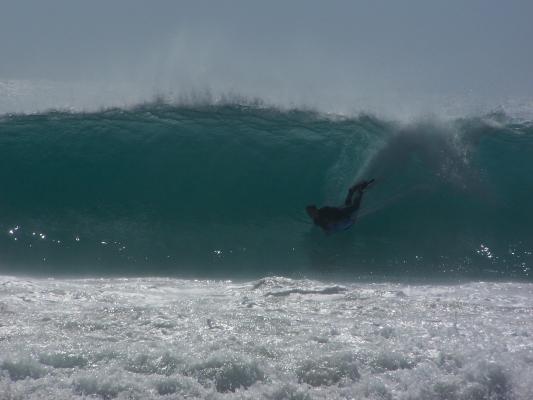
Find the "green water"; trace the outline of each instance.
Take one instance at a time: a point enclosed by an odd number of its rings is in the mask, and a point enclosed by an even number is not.
[[[90,114],[53,112],[45,114],[0,117],[0,270],[7,273],[71,275],[115,274],[228,276],[241,275],[336,273],[353,276],[416,277],[469,277],[493,279],[530,279],[533,262],[533,178],[533,126],[509,120],[503,114],[445,122],[428,120],[406,125],[367,116],[350,118],[330,117],[307,111],[282,112],[277,110],[235,106],[187,107],[149,105],[129,110],[109,110]],[[359,222],[349,231],[327,236],[311,224],[304,210],[305,204],[340,205],[348,187],[358,179],[373,177],[378,181],[364,197]]]

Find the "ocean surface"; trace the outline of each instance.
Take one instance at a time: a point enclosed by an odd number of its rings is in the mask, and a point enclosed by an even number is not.
[[[53,111],[29,114],[0,115],[0,400],[39,399],[245,399],[286,400],[341,399],[404,400],[528,400],[533,398],[533,177],[533,123],[500,112],[451,118],[429,115],[407,122],[366,114],[346,116],[301,109],[279,109],[258,104],[176,105],[157,102],[133,107],[87,112]],[[360,179],[376,178],[376,183],[365,192],[357,223],[349,230],[328,235],[312,224],[305,212],[305,205],[341,205],[349,187]]]
[[[0,277],[0,399],[259,399],[271,400],[354,399],[393,400],[528,400],[533,398],[533,287],[532,283],[474,282],[457,285],[410,285],[395,283],[336,283],[303,279],[269,277],[247,282],[158,278],[47,279]]]
[[[38,114],[3,115],[0,119],[0,269],[6,273],[81,276],[108,275],[150,276],[239,277],[257,278],[272,274],[306,275],[343,274],[349,277],[447,279],[457,278],[530,280],[533,261],[533,178],[533,124],[506,117],[504,113],[442,121],[433,116],[410,123],[400,123],[366,115],[345,117],[302,110],[285,111],[257,106],[175,106],[155,103],[128,109],[113,109],[89,113],[50,112]],[[376,178],[376,184],[365,195],[358,223],[349,231],[327,236],[312,224],[305,212],[305,205],[341,205],[349,187],[362,178]]]

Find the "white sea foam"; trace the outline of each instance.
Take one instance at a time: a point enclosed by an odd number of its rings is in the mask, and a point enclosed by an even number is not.
[[[410,286],[405,284],[328,282],[271,277],[252,282],[199,281],[157,278],[65,280],[0,277],[0,399],[69,399],[73,398],[132,399],[166,398],[257,399],[533,399],[533,285],[526,283],[473,283],[458,285],[424,285]]]

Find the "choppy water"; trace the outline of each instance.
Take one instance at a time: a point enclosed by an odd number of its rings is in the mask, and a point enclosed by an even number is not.
[[[404,124],[370,116],[340,117],[301,110],[285,111],[255,106],[176,106],[152,104],[131,109],[83,113],[52,112],[32,115],[3,115],[0,125],[0,399],[85,398],[108,399],[381,399],[524,400],[533,398],[533,288],[530,283],[533,258],[533,183],[529,172],[533,167],[533,132],[531,124],[499,114],[450,120],[434,117]],[[365,194],[359,220],[351,230],[327,236],[311,224],[303,208],[308,204],[341,205],[347,188],[358,179],[376,177],[376,185]]]
[[[80,398],[123,399],[365,399],[474,399],[525,400],[533,398],[533,286],[529,283],[471,283],[459,285],[424,285],[330,282],[270,277],[248,282],[185,280],[160,278],[60,280],[0,277],[0,399]]]

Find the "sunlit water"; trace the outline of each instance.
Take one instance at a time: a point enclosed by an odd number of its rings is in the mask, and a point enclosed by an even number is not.
[[[533,285],[529,283],[473,283],[457,285],[410,285],[386,283],[337,283],[272,277],[250,282],[180,280],[159,278],[74,280],[16,278],[0,277],[0,399],[69,399],[73,398],[132,399],[189,399],[193,398],[230,399],[533,399]]]

